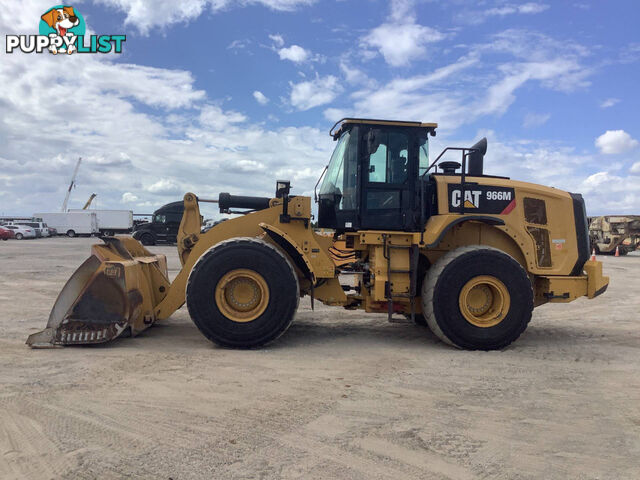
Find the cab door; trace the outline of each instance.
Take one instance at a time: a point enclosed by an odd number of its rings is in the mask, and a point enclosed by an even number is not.
[[[363,156],[361,160],[363,168],[361,195],[361,227],[367,229],[412,230],[415,224],[414,205],[417,170],[416,152],[414,136],[409,129],[398,129],[383,127],[371,127],[363,136]]]

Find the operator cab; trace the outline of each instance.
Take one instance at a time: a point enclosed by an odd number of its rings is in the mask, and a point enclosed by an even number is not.
[[[360,229],[418,231],[421,227],[420,196],[421,176],[428,167],[428,135],[435,136],[436,123],[427,123],[357,119],[348,118],[338,121],[329,132],[337,142],[318,195],[318,226],[343,231],[355,231]]]

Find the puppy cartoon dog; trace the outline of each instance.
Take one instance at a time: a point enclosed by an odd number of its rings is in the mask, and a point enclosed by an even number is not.
[[[41,16],[42,20],[46,22],[51,28],[55,29],[57,33],[60,37],[64,37],[69,29],[79,25],[80,20],[75,14],[73,7],[69,6],[64,6],[61,8],[53,8]],[[58,52],[71,54],[77,49],[73,44],[66,50],[63,43],[62,49],[58,50],[55,45],[51,45],[49,49],[53,54],[57,54]]]

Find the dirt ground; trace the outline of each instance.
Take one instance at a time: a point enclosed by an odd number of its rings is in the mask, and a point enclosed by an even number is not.
[[[640,256],[601,257],[612,283],[607,293],[596,300],[579,300],[569,305],[546,305],[536,310],[530,327],[514,345],[502,352],[465,352],[442,345],[428,330],[400,319],[389,324],[384,315],[368,315],[320,306],[314,313],[305,298],[290,330],[274,344],[256,352],[221,349],[208,342],[191,323],[185,308],[137,338],[123,339],[106,346],[31,351],[24,343],[27,335],[43,328],[58,292],[76,267],[87,257],[92,239],[54,239],[0,242],[0,479],[46,479],[50,478],[249,479],[425,479],[640,479]],[[179,267],[174,247],[156,247],[152,250],[167,254],[173,276]]]

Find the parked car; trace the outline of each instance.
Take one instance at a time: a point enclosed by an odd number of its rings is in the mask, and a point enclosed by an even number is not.
[[[10,225],[16,225],[20,226],[31,227],[34,231],[37,238],[44,237],[49,237],[49,231],[47,225],[41,221],[12,221],[7,223]]]
[[[36,238],[36,234],[35,229],[29,226],[21,225],[6,225],[5,228],[12,230],[15,236],[15,239],[20,240],[28,238]]]
[[[52,227],[47,227],[49,232],[49,236],[52,237],[54,237],[58,235],[57,229]]]
[[[0,239],[4,240],[5,241],[9,239],[15,238],[15,235],[13,230],[3,227],[0,226]]]

